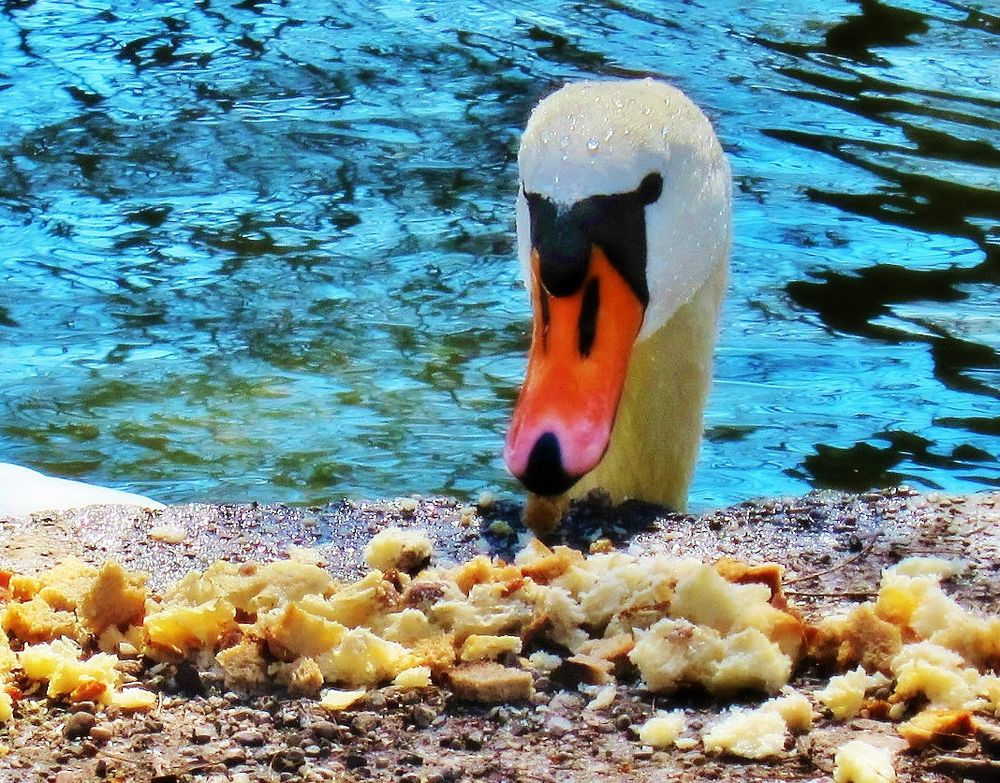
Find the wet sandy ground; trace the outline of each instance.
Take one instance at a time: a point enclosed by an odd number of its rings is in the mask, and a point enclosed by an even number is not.
[[[134,716],[63,707],[28,698],[0,741],[9,751],[0,758],[0,780],[267,781],[549,781],[830,780],[834,748],[857,736],[891,746],[899,742],[892,724],[860,718],[841,725],[824,719],[778,758],[764,763],[708,757],[700,750],[650,751],[637,741],[634,730],[658,708],[686,707],[692,728],[715,717],[722,706],[696,694],[663,698],[623,683],[611,708],[583,711],[586,698],[573,688],[541,676],[533,703],[486,707],[462,703],[442,688],[409,693],[389,688],[374,692],[354,709],[331,715],[313,701],[277,693],[250,696],[228,692],[212,672],[190,666],[158,665],[136,673],[165,694],[154,714]],[[996,615],[1000,609],[1000,493],[955,497],[890,490],[860,496],[818,492],[801,498],[754,501],[698,516],[671,514],[641,504],[612,509],[595,502],[575,507],[557,539],[582,548],[602,537],[629,551],[692,555],[709,561],[727,555],[751,562],[775,561],[785,566],[787,593],[811,620],[875,595],[881,569],[909,555],[961,557],[969,566],[946,586],[960,604]],[[526,538],[518,505],[500,503],[477,510],[440,497],[417,501],[346,503],[315,509],[249,505],[189,505],[153,512],[107,507],[0,522],[0,568],[25,573],[41,570],[70,553],[97,564],[112,557],[128,568],[148,571],[153,591],[217,559],[261,561],[285,556],[289,546],[316,547],[335,576],[348,578],[362,573],[361,552],[372,535],[388,526],[426,528],[435,544],[437,562],[460,561],[482,551],[508,558]],[[1000,780],[996,748],[974,740],[959,749],[900,755],[896,765],[900,781]],[[808,694],[819,685],[819,674],[806,668],[791,683]],[[181,535],[180,544],[159,539]]]

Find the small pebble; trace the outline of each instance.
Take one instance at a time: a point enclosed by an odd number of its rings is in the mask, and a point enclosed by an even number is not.
[[[341,729],[337,724],[327,720],[320,720],[311,724],[310,728],[313,734],[321,739],[330,740],[337,740],[340,736]]]
[[[63,729],[63,735],[68,739],[73,739],[87,736],[96,723],[96,719],[92,713],[82,711],[78,711],[69,717],[66,722]]]
[[[557,737],[563,736],[573,729],[573,724],[568,720],[560,716],[552,716],[547,722],[547,728],[550,734]]]
[[[281,750],[273,757],[271,764],[273,768],[280,772],[294,772],[298,770],[304,762],[304,754],[301,749],[289,747]]]
[[[199,725],[192,728],[191,739],[196,744],[205,744],[211,741],[215,735],[215,731],[211,727],[204,725]]]
[[[232,739],[241,745],[248,746],[259,746],[264,744],[265,738],[261,732],[255,729],[244,729],[233,735]]]
[[[242,764],[247,758],[246,753],[242,748],[236,747],[231,747],[224,751],[221,757],[221,761],[228,766],[232,766]]]
[[[366,761],[363,755],[355,753],[348,753],[344,758],[344,764],[349,769],[357,770],[361,767],[365,766]]]
[[[482,748],[484,743],[484,737],[482,732],[477,730],[472,730],[465,735],[464,740],[466,748],[472,750],[478,750]]]
[[[114,735],[113,729],[106,725],[96,725],[90,729],[89,735],[91,739],[98,743],[103,744],[110,740]]]
[[[351,720],[351,729],[358,734],[366,734],[376,727],[381,721],[380,717],[376,714],[372,712],[363,712],[358,714]]]
[[[413,706],[412,715],[413,724],[420,728],[425,728],[429,727],[437,716],[437,714],[430,706],[423,704]]]

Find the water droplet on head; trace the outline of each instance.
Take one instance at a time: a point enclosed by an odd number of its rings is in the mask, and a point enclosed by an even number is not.
[[[567,149],[570,143],[570,138],[568,134],[562,136],[560,140],[559,145],[562,149]]]
[[[591,137],[586,144],[588,150],[593,151],[598,150],[600,142],[595,138]]]

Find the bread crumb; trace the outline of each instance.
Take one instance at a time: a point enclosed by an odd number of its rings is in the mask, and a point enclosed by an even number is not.
[[[396,687],[408,689],[427,687],[432,685],[431,670],[429,666],[415,666],[404,670],[397,674],[392,683]]]
[[[481,703],[497,703],[526,700],[533,694],[533,682],[530,672],[503,666],[492,662],[482,662],[458,667],[449,672],[449,681],[453,690],[460,698]]]
[[[286,604],[285,610],[273,610],[278,614],[262,619],[261,623],[265,632],[265,637],[272,651],[287,658],[296,658],[301,656],[314,657],[330,649],[339,643],[347,632],[347,628],[341,624],[309,612],[303,609],[300,602]]]
[[[781,715],[790,731],[801,733],[809,731],[816,716],[808,699],[801,693],[789,687],[782,690],[783,695],[771,699],[761,705],[760,709],[766,711],[774,711]]]
[[[963,560],[956,558],[945,558],[934,556],[913,556],[904,559],[886,570],[886,572],[910,577],[931,576],[941,579],[951,578],[962,573],[966,569],[966,564]]]
[[[36,595],[50,605],[53,609],[63,611],[75,611],[85,593],[89,588],[98,571],[95,567],[71,556],[60,562],[47,571],[35,577],[15,575],[10,578],[10,590],[18,600],[25,600]]]
[[[168,651],[182,655],[196,648],[213,648],[224,633],[235,628],[235,608],[226,601],[219,599],[195,607],[173,604],[167,604],[145,618],[144,625],[150,644]]]
[[[895,783],[896,777],[892,756],[888,750],[874,746],[861,740],[852,740],[838,748],[835,755],[834,783]]]
[[[366,695],[367,691],[363,689],[353,690],[326,689],[323,693],[319,702],[320,706],[330,711],[340,711],[349,707],[361,699]]]
[[[111,693],[122,677],[116,667],[118,660],[114,654],[96,653],[84,659],[80,648],[76,643],[66,639],[59,639],[52,642],[28,646],[19,655],[20,664],[26,676],[32,679],[48,681],[46,695],[52,698],[67,696],[73,701],[98,701],[107,705],[111,700]]]
[[[605,709],[613,703],[617,695],[617,689],[615,683],[611,683],[600,688],[590,701],[586,704],[585,709],[592,710],[598,710]]]
[[[239,690],[252,690],[260,687],[269,682],[267,664],[262,655],[261,642],[245,638],[238,643],[219,652],[216,656],[216,661],[223,670],[224,680],[227,686]]]
[[[538,536],[545,536],[554,531],[559,521],[568,509],[569,501],[565,496],[550,498],[529,493],[526,499],[523,515],[523,520],[526,526]]]
[[[843,675],[832,677],[826,686],[815,693],[816,698],[828,708],[836,719],[846,720],[860,713],[867,691],[889,684],[892,680],[880,673],[869,675],[861,666]]]
[[[947,709],[962,709],[979,695],[981,675],[976,669],[966,666],[964,660],[957,652],[927,641],[904,646],[890,664],[896,680],[893,698],[898,701],[908,700],[917,696],[924,696],[932,707]]]
[[[178,544],[184,541],[188,535],[184,527],[177,525],[162,525],[150,528],[148,535],[154,540],[169,544]]]
[[[539,651],[528,656],[527,660],[531,667],[542,672],[549,673],[553,671],[561,665],[563,659],[559,656]]]
[[[898,732],[907,742],[911,750],[918,750],[932,743],[939,744],[953,742],[957,739],[970,736],[975,732],[971,714],[965,710],[952,710],[926,709],[898,727]]]
[[[41,598],[36,596],[22,603],[12,603],[7,606],[2,615],[2,630],[27,643],[32,644],[51,641],[60,637],[77,638],[82,635],[75,613],[71,611],[56,610]]]
[[[126,688],[119,691],[113,691],[110,700],[110,704],[124,711],[130,712],[135,711],[143,711],[151,709],[158,704],[159,699],[156,693],[142,688]]]
[[[317,656],[316,660],[326,681],[356,687],[375,687],[382,683],[390,681],[398,674],[416,663],[414,654],[402,645],[381,638],[366,628],[354,628],[349,630],[335,647]]]
[[[374,536],[364,550],[364,558],[369,567],[385,572],[390,571],[400,571],[406,573],[415,573],[425,566],[430,560],[433,550],[431,542],[426,532],[422,530],[410,530],[398,528],[388,528]]]
[[[288,674],[288,683],[289,691],[294,695],[300,695],[313,696],[318,694],[324,683],[323,675],[314,659],[310,657],[302,657],[293,663]]]
[[[638,733],[639,740],[645,745],[656,748],[668,747],[675,744],[679,737],[686,727],[686,716],[682,709],[669,712],[659,711],[639,728]]]
[[[744,758],[760,759],[779,754],[784,748],[787,727],[783,718],[776,710],[749,710],[733,707],[724,718],[713,726],[702,738],[706,752],[724,752]]]
[[[684,683],[700,684],[713,693],[727,693],[748,689],[776,692],[787,683],[791,675],[791,659],[756,629],[747,629],[725,637],[713,628],[670,618],[661,620],[646,632],[642,633],[628,657],[639,669],[644,681],[652,690],[670,693]]]
[[[900,627],[879,617],[872,602],[854,606],[846,616],[825,619],[819,624],[817,636],[812,641],[812,655],[825,663],[841,670],[862,666],[866,671],[889,672],[891,659],[899,652],[902,645],[902,633]]]
[[[494,660],[506,654],[517,654],[521,652],[522,645],[520,637],[514,636],[500,636],[473,634],[466,638],[462,646],[459,656],[460,660],[467,662],[473,662],[485,660]]]
[[[100,634],[109,628],[141,624],[145,613],[146,597],[145,585],[146,575],[137,572],[126,573],[116,561],[109,561],[101,567],[89,588],[83,595],[77,613],[84,625],[95,634]]]

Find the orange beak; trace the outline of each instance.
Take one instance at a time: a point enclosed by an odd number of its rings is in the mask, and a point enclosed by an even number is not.
[[[538,250],[532,250],[533,333],[525,381],[515,408],[504,451],[506,466],[530,491],[542,495],[560,495],[599,463],[608,447],[635,340],[643,321],[645,307],[600,247],[591,246],[588,274],[579,290],[569,296],[553,297],[542,283]]]

